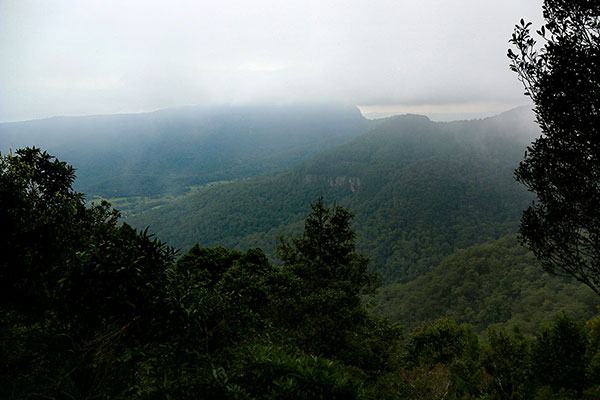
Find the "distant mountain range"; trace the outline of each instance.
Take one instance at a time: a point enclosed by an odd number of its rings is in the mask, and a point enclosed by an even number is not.
[[[216,181],[246,178],[278,168],[289,167],[322,151],[366,132],[371,123],[354,107],[323,105],[306,105],[302,106],[259,107],[188,107],[163,110],[150,113],[76,117],[59,117],[31,121],[0,124],[0,151],[5,153],[12,149],[34,145],[42,148],[77,167],[78,171],[77,188],[83,192],[108,198],[135,196],[150,196],[184,193],[188,187]]]

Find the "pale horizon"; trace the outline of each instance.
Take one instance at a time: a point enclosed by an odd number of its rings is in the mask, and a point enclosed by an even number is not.
[[[0,122],[9,122],[65,116],[138,113],[190,105],[213,105],[290,104],[311,102],[355,104],[364,115],[383,116],[391,114],[416,113],[441,118],[492,115],[527,103],[521,84],[509,69],[506,55],[513,26],[522,18],[533,21],[535,27],[541,20],[541,1],[510,0],[492,4],[475,0],[458,0],[451,3],[440,0],[427,0],[417,4],[406,1],[313,1],[281,3],[267,0],[250,3],[233,1],[135,1],[1,0],[0,46],[4,55],[0,60]]]

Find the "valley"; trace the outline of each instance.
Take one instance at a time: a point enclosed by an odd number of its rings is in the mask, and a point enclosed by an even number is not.
[[[522,210],[534,199],[512,177],[526,146],[540,133],[528,108],[520,108],[486,119],[439,123],[415,114],[368,121],[350,108],[305,106],[296,108],[204,109],[186,108],[139,115],[67,118],[0,125],[4,146],[41,142],[70,160],[78,161],[78,187],[86,191],[89,205],[105,200],[121,211],[121,221],[141,230],[147,228],[159,238],[184,253],[196,243],[203,247],[223,246],[241,251],[260,247],[274,264],[280,264],[275,251],[280,238],[300,235],[311,202],[322,196],[326,203],[342,205],[353,213],[358,250],[370,259],[370,269],[382,275],[384,285],[375,301],[374,311],[414,328],[418,322],[444,315],[472,324],[483,331],[492,324],[517,323],[532,332],[538,322],[551,318],[567,307],[583,318],[592,316],[596,302],[588,288],[543,274],[530,254],[521,249],[514,237]],[[481,301],[469,297],[451,307],[448,298],[436,297],[435,293],[455,293],[461,286],[477,285],[467,279],[473,272],[492,282],[501,279],[478,270],[493,265],[501,257],[509,285],[516,283],[523,268],[531,273],[519,290],[505,291],[496,296],[493,290],[481,292]],[[447,267],[473,251],[485,253],[482,259],[464,259],[461,274]],[[535,290],[548,290],[549,300],[536,306],[530,299],[543,297]],[[561,294],[569,285],[582,292],[575,298]],[[126,140],[121,135],[126,130],[133,130]],[[466,281],[454,282],[447,273]],[[276,140],[278,136],[291,137],[291,141]],[[47,134],[45,139],[38,133],[41,126]],[[527,317],[519,309],[527,309],[533,316]],[[512,304],[498,312],[500,304]]]
[[[0,399],[23,400],[572,400],[600,400],[600,0],[482,1],[301,1],[75,1],[6,0],[0,2],[0,312]]]

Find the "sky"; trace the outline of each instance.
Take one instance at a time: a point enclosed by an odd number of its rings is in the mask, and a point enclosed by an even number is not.
[[[53,116],[142,112],[187,105],[224,105],[318,103],[334,102],[355,105],[368,117],[407,113],[425,114],[437,120],[491,115],[528,102],[516,77],[509,69],[506,54],[514,25],[522,18],[541,24],[541,0],[367,0],[363,1],[293,0],[144,1],[132,0],[0,0],[0,122],[45,118]]]

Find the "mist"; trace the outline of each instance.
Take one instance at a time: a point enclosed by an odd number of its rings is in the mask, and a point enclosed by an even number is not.
[[[82,115],[142,112],[185,105],[292,104],[302,102],[332,102],[359,106],[366,116],[374,117],[415,111],[445,120],[454,117],[485,116],[525,103],[522,86],[508,69],[506,51],[513,25],[522,17],[539,26],[541,2],[512,0],[500,2],[426,0],[418,3],[406,1],[255,2],[161,1],[71,1],[11,0],[0,2],[0,46],[4,55],[0,60],[0,121],[28,120],[60,115]]]

